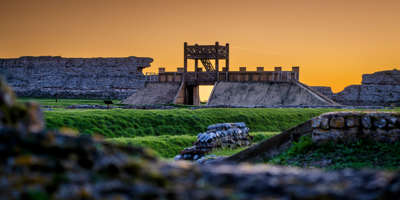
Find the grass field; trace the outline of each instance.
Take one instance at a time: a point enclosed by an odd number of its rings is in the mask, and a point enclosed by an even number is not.
[[[301,137],[299,142],[295,143],[285,152],[266,162],[270,164],[286,165],[302,167],[313,167],[329,169],[337,169],[352,168],[356,169],[365,168],[396,170],[400,169],[400,143],[391,144],[362,140],[349,144],[338,143],[338,144],[331,143],[321,146],[315,145],[311,140],[311,135]]]
[[[107,141],[119,144],[128,145],[140,146],[149,148],[156,152],[160,156],[164,158],[172,158],[178,154],[186,147],[190,147],[196,140],[196,136],[190,135],[181,135],[177,136],[163,135],[161,136],[145,136],[129,138],[127,137],[112,138],[106,139]],[[269,138],[279,133],[280,132],[251,132],[250,135],[254,137],[253,142],[256,143]],[[247,147],[241,147],[243,148],[229,149],[225,149],[217,150],[211,153],[212,154],[220,156],[228,156],[240,151]]]
[[[94,109],[63,109],[68,106],[77,104],[104,105],[103,100],[67,99],[60,99],[56,104],[55,99],[32,99],[25,98],[17,100],[21,102],[36,101],[42,105],[58,107],[52,110],[44,112],[47,128],[56,129],[67,127],[84,134],[99,134],[106,137],[107,141],[120,144],[146,147],[154,150],[160,157],[169,159],[173,157],[186,147],[191,146],[196,139],[197,134],[204,131],[209,124],[244,121],[250,129],[255,144],[291,127],[295,126],[325,112],[335,111],[335,109],[300,109],[292,108],[288,109],[256,108],[214,108],[193,110],[186,106],[182,106],[178,109],[166,110],[147,110],[125,109],[98,110]],[[316,148],[310,143],[309,139],[305,138],[291,147],[288,151],[266,162],[274,164],[291,165],[305,167],[321,167],[329,169],[335,169],[348,167],[355,168],[368,167],[390,169],[397,169],[400,164],[400,145],[369,144],[363,142],[354,146],[327,146],[323,148]],[[247,147],[232,149],[222,149],[216,150],[210,153],[219,156],[229,156],[242,150]],[[399,107],[391,111],[400,111]],[[120,101],[114,101],[116,105]],[[382,148],[382,151],[374,147]]]
[[[147,136],[170,135],[195,135],[200,132],[205,131],[207,126],[211,124],[227,122],[245,122],[251,131],[281,131],[297,125],[323,113],[331,111],[333,109],[297,109],[237,108],[232,109],[220,108],[211,108],[207,109],[199,109],[195,110],[187,109],[157,110],[148,110],[116,109],[108,110],[56,109],[52,111],[45,111],[45,117],[48,129],[57,129],[63,127],[67,127],[75,129],[82,133],[89,134],[99,134],[108,137],[126,137]]]
[[[73,105],[83,104],[88,105],[105,105],[103,101],[104,100],[84,99],[58,99],[58,101],[57,103],[55,98],[18,98],[17,102],[36,102],[40,104],[41,105],[46,106],[65,107]],[[114,105],[115,104],[119,104],[120,102],[120,100],[113,100]]]

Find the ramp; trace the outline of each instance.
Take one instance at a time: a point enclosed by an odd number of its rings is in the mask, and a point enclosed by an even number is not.
[[[150,82],[146,83],[144,88],[137,90],[137,92],[126,99],[121,103],[125,104],[140,105],[163,104],[168,104],[173,103],[176,96],[180,87],[181,83],[176,82],[166,83],[155,83]]]
[[[322,106],[338,105],[333,101],[319,93],[311,89],[307,86],[297,81],[291,82],[219,82],[216,84],[207,104],[210,105],[220,105],[243,106],[294,106],[299,105]]]

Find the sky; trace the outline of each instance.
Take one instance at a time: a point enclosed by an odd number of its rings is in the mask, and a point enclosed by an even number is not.
[[[217,41],[230,44],[230,65],[232,70],[238,70],[238,66],[245,66],[250,70],[255,70],[257,66],[264,66],[265,70],[273,70],[273,66],[282,66],[284,70],[291,70],[291,66],[300,66],[300,81],[311,86],[331,86],[335,93],[352,84],[360,84],[362,74],[383,70],[400,69],[400,0],[394,0],[239,0],[73,0],[0,0],[0,58],[48,55],[68,57],[122,57],[131,56],[150,57],[155,60],[146,72],[157,71],[158,67],[166,67],[167,71],[172,71],[183,65],[183,43],[213,44]]]

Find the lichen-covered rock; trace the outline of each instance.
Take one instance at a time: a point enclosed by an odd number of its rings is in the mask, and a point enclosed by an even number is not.
[[[15,96],[12,90],[8,88],[4,82],[0,79],[0,128],[5,127],[10,128],[14,128],[20,130],[25,130],[29,132],[38,132],[43,130],[45,125],[44,122],[43,117],[38,104],[32,103],[20,104],[16,103]]]

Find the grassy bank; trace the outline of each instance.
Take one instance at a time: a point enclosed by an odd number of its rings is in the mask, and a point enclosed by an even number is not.
[[[221,108],[197,109],[196,110],[186,109],[160,110],[134,110],[130,109],[94,110],[77,110],[58,109],[51,111],[46,111],[45,116],[47,127],[51,129],[55,128],[66,127],[75,129],[82,133],[91,134],[97,133],[109,137],[126,137],[168,135],[195,135],[200,132],[205,130],[208,125],[217,123],[230,122],[237,122],[241,121],[245,122],[251,131],[281,131],[297,125],[323,113],[331,111],[333,109],[279,109],[259,108],[255,109],[249,108],[237,108],[231,109]]]
[[[146,147],[151,149],[155,151],[160,157],[167,158],[172,158],[178,154],[186,147],[190,147],[196,140],[196,136],[190,135],[171,136],[167,135],[161,136],[148,136],[129,138],[125,137],[115,138],[111,138],[107,139],[107,141],[120,144],[126,145],[130,145]],[[269,138],[278,133],[279,132],[251,132],[250,135],[254,137],[253,142],[257,143],[265,139]],[[233,149],[227,149],[217,150],[211,153],[217,155],[226,156],[231,155],[244,149],[245,147],[241,148]]]
[[[23,102],[21,103],[28,102],[34,102],[38,103],[43,106],[48,106],[63,107],[67,107],[73,105],[84,105],[82,104],[89,105],[105,105],[103,100],[99,99],[58,99],[57,103],[55,98],[18,98],[17,102]],[[119,104],[120,102],[120,100],[113,100],[114,105],[115,104]]]
[[[293,144],[287,151],[266,162],[271,164],[286,165],[302,167],[313,167],[329,169],[335,169],[352,168],[356,169],[365,168],[396,170],[400,169],[400,143],[389,144],[364,140],[360,140],[357,142],[349,144],[334,144],[332,142],[322,146],[315,145],[311,140],[311,136],[303,136],[299,142]]]

